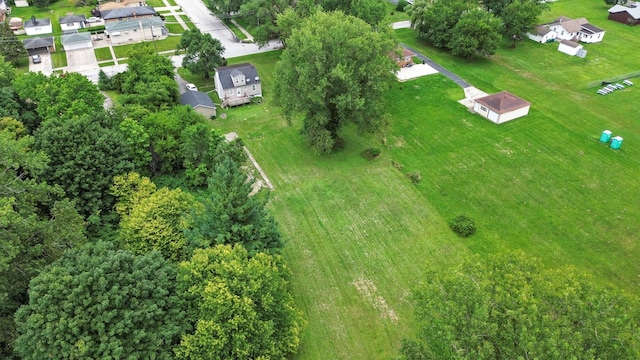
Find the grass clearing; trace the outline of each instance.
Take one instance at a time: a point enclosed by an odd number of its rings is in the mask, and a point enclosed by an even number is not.
[[[96,56],[97,61],[113,60],[112,54],[109,47],[103,47],[101,48],[94,48],[94,52]]]
[[[409,20],[409,18],[408,14],[404,11],[397,11],[396,8],[397,5],[390,2],[386,2],[387,10],[387,16],[391,23],[396,22],[402,21]]]
[[[584,60],[557,52],[557,45],[525,41],[512,50],[506,41],[493,58],[464,61],[417,41],[410,29],[397,30],[401,41],[410,44],[477,87],[490,93],[507,90],[533,103],[529,116],[499,126],[469,112],[456,102],[463,97],[463,90],[439,74],[397,84],[387,94],[386,105],[394,120],[383,144],[378,138],[357,135],[353,128],[345,128],[346,149],[334,155],[316,155],[304,145],[298,119],[289,127],[269,98],[277,52],[231,59],[230,63],[249,61],[258,67],[265,94],[265,103],[228,109],[226,119],[217,118],[212,124],[225,132],[236,130],[275,186],[270,206],[288,242],[284,254],[291,269],[296,300],[309,321],[297,359],[387,359],[396,355],[400,339],[408,335],[413,313],[407,296],[427,264],[438,267],[454,263],[466,252],[485,254],[516,248],[543,259],[548,266],[570,265],[592,273],[597,281],[616,285],[633,294],[640,295],[637,235],[640,231],[640,196],[636,182],[640,175],[640,125],[635,114],[640,84],[603,97],[587,86],[593,81],[639,70],[634,50],[640,45],[637,29],[605,20],[607,7],[600,1],[564,0],[550,5],[552,12],[545,14],[544,22],[559,16],[584,17],[608,31],[602,43],[584,45],[589,52]],[[461,213],[473,217],[479,230],[472,238],[460,239],[451,232],[446,223]],[[626,139],[618,152],[597,141],[601,130],[609,129]],[[383,150],[379,158],[367,162],[358,153],[373,146]],[[407,171],[420,171],[423,181],[415,186],[404,176]],[[403,165],[402,171],[391,166],[391,160]]]
[[[165,24],[165,26],[169,32],[169,33],[174,34],[181,34],[185,31],[181,25],[177,23],[173,23],[175,24]]]

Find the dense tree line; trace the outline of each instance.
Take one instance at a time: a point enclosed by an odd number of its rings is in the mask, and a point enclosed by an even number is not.
[[[100,84],[121,92],[121,104],[110,110],[103,109],[103,97],[96,87],[79,74],[47,75],[28,73],[17,76],[10,65],[0,58],[0,89],[9,96],[0,125],[0,265],[0,358],[174,358],[194,351],[191,345],[212,329],[201,325],[216,323],[216,332],[228,345],[209,344],[198,349],[202,355],[227,353],[231,349],[257,357],[283,358],[297,350],[303,320],[291,300],[287,268],[277,254],[284,245],[276,222],[266,211],[268,192],[254,188],[253,174],[243,170],[247,159],[240,140],[229,142],[189,107],[176,105],[178,93],[173,68],[164,57],[151,53],[145,44],[134,48],[128,71],[110,78],[102,75]],[[209,251],[214,264],[234,263],[236,273],[214,272],[200,278],[177,276],[179,269],[200,265],[201,253]],[[202,300],[195,303],[184,301],[199,296],[193,289],[207,290],[211,284],[229,284],[229,292],[214,298],[201,294]],[[224,314],[233,314],[235,320],[248,315],[245,325],[228,321]],[[255,307],[240,306],[252,302],[260,305],[264,298],[275,300]],[[233,293],[242,298],[240,305],[227,295]]]
[[[338,11],[361,19],[372,26],[377,26],[385,23],[386,13],[386,5],[384,1],[374,0],[303,0],[299,1],[287,0],[207,0],[204,4],[221,18],[229,18],[235,16],[242,17],[255,26],[254,39],[259,45],[263,45],[274,39],[281,39],[285,44],[293,23],[292,18],[299,21],[319,11],[333,12]]]
[[[617,289],[600,286],[588,275],[569,267],[557,269],[544,268],[539,259],[531,258],[520,251],[482,257],[476,256],[468,257],[452,269],[427,271],[413,295],[418,326],[415,337],[404,341],[401,349],[402,359],[632,359],[640,358],[640,314],[638,301]]]
[[[506,37],[513,41],[514,46],[524,37],[527,32],[532,31],[537,22],[539,14],[548,9],[546,3],[535,0],[417,0],[409,9],[411,24],[418,36],[436,47],[449,49],[453,54],[468,58],[478,55],[484,56],[494,54],[502,37]]]

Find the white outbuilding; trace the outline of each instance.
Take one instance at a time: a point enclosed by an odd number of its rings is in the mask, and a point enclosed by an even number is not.
[[[480,115],[497,124],[499,124],[527,115],[530,108],[530,103],[514,95],[507,91],[503,91],[498,93],[475,99],[473,110]]]

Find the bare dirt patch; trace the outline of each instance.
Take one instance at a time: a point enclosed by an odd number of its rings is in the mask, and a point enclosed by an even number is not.
[[[387,319],[394,323],[397,323],[398,317],[394,310],[387,304],[385,299],[381,296],[377,295],[377,288],[371,280],[365,279],[361,277],[361,278],[351,283],[362,296],[373,305],[373,307],[379,311],[383,319]]]

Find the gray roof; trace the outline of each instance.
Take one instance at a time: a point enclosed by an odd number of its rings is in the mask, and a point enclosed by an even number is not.
[[[543,26],[538,26],[536,29],[536,31],[537,35],[542,36],[546,35],[548,33],[553,31],[547,27]]]
[[[216,68],[215,70],[217,71],[223,89],[229,89],[234,88],[234,84],[232,79],[232,75],[235,76],[242,74],[246,78],[250,79],[249,83],[255,83],[255,78],[258,77],[257,69],[251,63],[247,63],[240,64]]]
[[[40,38],[37,37],[35,38],[24,39],[23,42],[24,45],[27,50],[40,48],[52,46],[54,45],[54,38],[52,37]]]
[[[23,26],[24,28],[31,27],[43,26],[50,25],[52,21],[48,18],[37,18],[36,17],[35,22],[30,19],[24,21],[24,25]]]
[[[61,38],[61,43],[64,44],[70,44],[74,43],[90,41],[92,40],[91,35],[91,34],[87,32],[82,32],[84,33],[75,33],[67,35],[62,35]]]
[[[151,17],[134,19],[123,20],[116,22],[108,23],[105,25],[105,29],[108,33],[111,32],[131,30],[150,27],[150,26],[159,27],[164,27],[164,21],[160,17],[155,16]]]
[[[138,16],[154,15],[158,12],[152,7],[148,6],[135,6],[133,7],[127,7],[101,11],[102,18],[105,20],[127,18]]]
[[[635,19],[640,19],[640,7],[637,6],[632,8],[620,5],[616,5],[611,8],[608,10],[610,14],[611,13],[627,12],[629,15]]]
[[[590,33],[593,34],[602,32],[605,31],[589,23],[582,25],[582,31],[586,33]]]
[[[560,43],[561,43],[568,46],[575,48],[579,47],[583,47],[580,44],[569,40],[561,40]]]
[[[59,21],[60,24],[74,23],[79,22],[85,22],[86,20],[86,16],[84,15],[68,15],[70,16],[65,16],[60,18]]]
[[[207,93],[198,91],[189,91],[189,90],[181,95],[180,101],[182,105],[189,105],[194,108],[199,106],[213,108],[215,109],[215,104],[208,95]]]

